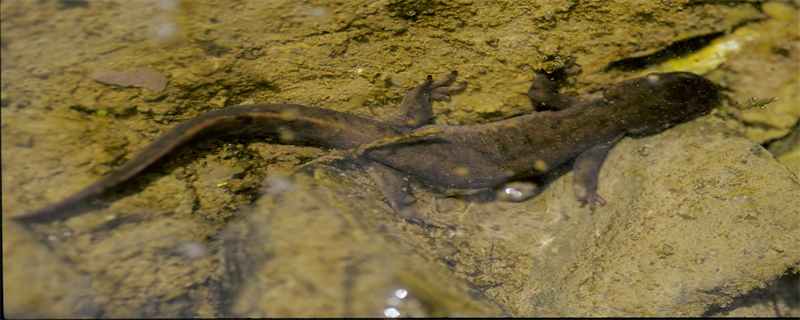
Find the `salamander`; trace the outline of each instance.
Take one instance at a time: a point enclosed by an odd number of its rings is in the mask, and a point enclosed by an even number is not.
[[[235,106],[209,112],[181,123],[168,130],[114,171],[66,199],[14,218],[25,223],[62,220],[87,211],[87,205],[111,189],[120,186],[183,146],[211,136],[278,136],[281,144],[301,143],[341,149],[359,149],[354,154],[355,160],[370,176],[395,212],[410,222],[423,223],[418,214],[405,202],[409,189],[409,178],[434,187],[461,189],[489,188],[511,180],[541,175],[574,158],[574,191],[576,199],[594,211],[597,203],[604,205],[606,201],[597,194],[599,170],[609,150],[624,136],[650,135],[707,113],[718,103],[718,91],[714,84],[701,76],[686,72],[652,73],[644,77],[627,80],[607,87],[600,95],[567,96],[556,91],[565,79],[581,71],[573,60],[555,72],[537,74],[527,94],[536,108],[545,110],[490,123],[462,126],[426,125],[432,117],[431,100],[449,100],[449,94],[466,87],[466,82],[448,86],[457,76],[456,71],[436,82],[430,76],[406,94],[396,112],[374,119],[322,108],[293,104],[260,104]]]

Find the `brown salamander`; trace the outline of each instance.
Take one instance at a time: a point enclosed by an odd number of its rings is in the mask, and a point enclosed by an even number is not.
[[[465,87],[466,83],[446,87],[456,76],[456,72],[438,81],[433,81],[431,76],[405,95],[397,112],[375,119],[309,106],[290,104],[261,104],[236,106],[210,112],[181,123],[165,132],[119,168],[68,198],[13,219],[26,222],[44,222],[67,218],[86,211],[88,203],[112,188],[119,186],[180,147],[209,136],[223,135],[281,135],[281,143],[308,143],[340,149],[361,148],[356,161],[373,179],[393,209],[407,220],[419,223],[421,218],[403,202],[408,193],[408,177],[432,186],[460,189],[487,188],[511,180],[540,175],[575,157],[573,186],[576,198],[594,210],[597,203],[606,204],[597,192],[599,170],[609,149],[625,135],[651,135],[679,123],[686,122],[710,111],[719,102],[715,84],[700,76],[686,72],[655,73],[609,86],[602,94],[571,97],[555,91],[565,78],[580,71],[571,61],[565,68],[550,74],[541,73],[536,76],[528,94],[534,105],[549,110],[484,124],[465,126],[425,125],[431,117],[430,99],[449,100],[448,94]],[[392,140],[404,136],[413,138]],[[373,143],[386,138],[385,143]]]

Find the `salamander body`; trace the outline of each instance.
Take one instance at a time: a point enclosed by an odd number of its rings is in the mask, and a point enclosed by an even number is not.
[[[168,130],[116,170],[64,200],[14,218],[24,222],[44,222],[67,218],[84,212],[90,202],[124,183],[181,147],[210,136],[246,136],[279,135],[281,143],[308,143],[340,149],[361,149],[356,156],[358,164],[371,176],[393,209],[405,219],[419,224],[422,220],[405,202],[409,186],[407,177],[432,186],[461,189],[487,188],[509,181],[543,174],[575,157],[573,189],[577,199],[595,209],[597,203],[606,204],[597,193],[598,174],[606,153],[625,135],[649,135],[707,113],[719,102],[715,84],[700,76],[686,72],[655,73],[609,86],[602,94],[570,97],[557,92],[560,83],[567,77],[580,71],[571,61],[565,68],[550,74],[541,73],[535,77],[528,94],[535,107],[548,110],[490,123],[466,126],[425,125],[431,118],[430,100],[449,100],[448,94],[463,88],[467,83],[446,86],[456,78],[455,72],[439,81],[433,81],[431,76],[405,95],[398,112],[375,119],[314,107],[291,104],[261,104],[236,106],[210,112],[184,122]]]

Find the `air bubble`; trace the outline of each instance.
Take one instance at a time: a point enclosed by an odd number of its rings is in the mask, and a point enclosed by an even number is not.
[[[502,186],[497,192],[497,196],[500,200],[514,202],[521,202],[529,199],[535,195],[537,190],[537,186],[535,184],[527,182],[511,182]]]
[[[399,289],[395,291],[395,296],[400,299],[403,299],[407,297],[408,295],[408,291],[404,289]]]
[[[286,177],[279,174],[275,174],[270,176],[267,180],[266,185],[268,191],[278,194],[289,190],[294,187],[294,183]]]
[[[328,14],[328,10],[324,7],[312,7],[310,11],[311,15],[312,15],[316,18],[320,19],[324,19],[327,18]]]
[[[387,304],[391,305],[392,306],[398,306],[401,302],[401,300],[395,297],[391,297],[387,299]]]
[[[185,258],[189,260],[194,260],[199,259],[207,255],[207,248],[203,244],[198,242],[190,241],[180,245],[179,250],[180,254]]]
[[[402,314],[395,308],[388,308],[384,310],[384,316],[388,317],[389,318],[396,318],[400,316]]]
[[[746,202],[749,198],[749,196],[747,195],[738,195],[736,196],[732,196],[730,199],[735,202],[742,203]]]
[[[654,85],[652,86],[658,85],[661,81],[661,75],[657,73],[649,73],[645,78],[649,85]]]
[[[408,17],[412,17],[416,15],[416,12],[414,10],[410,10],[406,12],[406,14]]]

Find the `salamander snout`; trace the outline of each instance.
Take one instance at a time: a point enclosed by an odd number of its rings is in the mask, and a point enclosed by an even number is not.
[[[661,82],[662,96],[668,107],[666,117],[670,119],[673,124],[687,121],[708,113],[718,104],[719,96],[716,85],[704,77],[692,73],[684,72],[671,72],[673,73],[660,74]],[[645,77],[650,78],[652,74]]]
[[[626,130],[632,134],[653,134],[673,125],[691,120],[707,113],[715,107],[720,99],[716,85],[704,77],[689,72],[672,72],[670,73],[651,73],[644,77],[630,80],[618,84],[606,91],[605,96],[617,100],[617,104],[623,104],[627,106],[625,112],[630,125]]]

